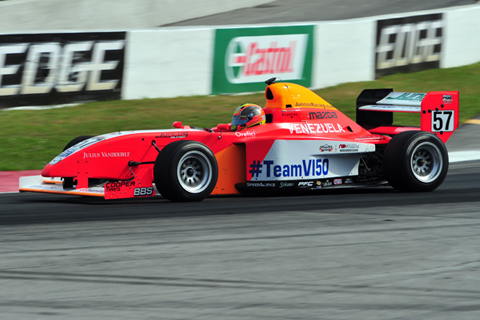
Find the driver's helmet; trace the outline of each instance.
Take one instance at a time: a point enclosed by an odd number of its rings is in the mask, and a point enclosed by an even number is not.
[[[262,125],[266,122],[266,118],[264,110],[258,105],[252,104],[247,103],[242,105],[236,109],[233,115],[232,120],[231,127],[231,131],[235,131],[240,130],[258,125]]]

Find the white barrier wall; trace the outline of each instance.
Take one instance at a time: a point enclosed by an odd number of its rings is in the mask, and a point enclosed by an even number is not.
[[[162,29],[132,31],[127,34],[127,41],[124,83],[122,94],[123,99],[134,99],[199,95],[208,95],[211,91],[211,77],[214,36],[213,28],[199,28],[195,29],[177,28],[166,28]]]
[[[126,60],[124,80],[123,99],[136,99],[162,97],[169,97],[211,94],[212,80],[212,71],[215,28],[166,28],[151,30],[130,31],[127,36]],[[375,45],[375,24],[373,20],[361,20],[341,22],[323,22],[316,24],[315,28],[313,74],[311,88],[321,88],[346,82],[369,81],[374,79],[374,60],[372,56],[372,49]],[[270,76],[266,75],[265,80]]]
[[[480,61],[480,6],[468,6],[463,8],[459,8],[455,10],[447,11],[445,14],[446,24],[445,45],[441,65],[442,68],[448,68],[471,64]]]
[[[314,24],[314,42],[311,89],[321,88],[347,82],[370,81],[375,79],[375,67],[377,27],[377,20],[394,19],[419,15],[426,15],[434,13],[442,13],[444,22],[443,32],[442,55],[440,67],[445,68],[470,64],[480,61],[480,38],[478,34],[480,30],[480,5],[470,6],[401,14],[340,21],[320,22]],[[130,31],[128,38],[127,59],[125,84],[122,96],[125,99],[134,99],[146,97],[166,97],[211,94],[213,52],[215,44],[215,28],[206,27],[201,29],[173,28],[145,31]],[[273,27],[272,23],[248,27],[253,28]],[[292,23],[281,26],[298,26],[298,24]],[[267,78],[274,75],[266,75]]]
[[[11,32],[47,30],[63,30],[114,29],[151,28],[171,23],[195,18],[268,3],[274,0],[9,0],[0,2],[0,32]]]
[[[375,48],[375,20],[358,20],[327,22],[317,23],[315,31],[314,69],[312,83],[312,88],[322,88],[348,82],[369,81],[374,79],[374,54],[371,50]]]

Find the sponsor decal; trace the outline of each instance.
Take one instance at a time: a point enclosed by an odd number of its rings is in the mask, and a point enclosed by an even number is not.
[[[288,81],[297,83],[308,87],[311,83],[311,73],[313,50],[313,26],[294,26],[288,27],[238,28],[216,29],[215,38],[214,59],[212,89],[212,94],[227,93],[232,93],[264,90],[264,82],[267,78],[275,76]]]
[[[352,184],[353,183],[353,179],[351,178],[346,178],[344,182],[346,183],[344,184]]]
[[[105,184],[105,191],[108,192],[117,192],[121,191],[121,188],[127,188],[134,187],[135,185],[135,181],[131,180],[133,181],[123,181],[113,182],[109,182]]]
[[[355,139],[356,140],[384,140],[387,138],[383,136],[366,135],[364,136],[360,136]]]
[[[300,163],[290,164],[285,164],[281,165],[276,163],[274,160],[254,161],[249,165],[249,172],[253,178],[259,177],[261,174],[267,178],[276,177],[319,177],[328,175],[329,171],[329,159],[303,159]]]
[[[332,181],[330,180],[324,180],[323,182],[323,186],[326,187],[332,186]]]
[[[150,196],[154,195],[154,191],[153,187],[143,187],[141,188],[136,188],[135,187],[133,196],[136,197],[146,196]]]
[[[306,123],[302,124],[290,124],[289,128],[290,130],[290,134],[306,134],[327,133],[340,133],[345,131],[339,123],[334,124],[332,123]]]
[[[282,110],[282,116],[298,117],[299,115],[300,114],[296,111]]]
[[[345,154],[338,152],[338,145],[343,142],[326,140],[322,141],[290,139],[286,140],[276,140],[272,145],[268,145],[269,149],[267,153],[259,152],[265,144],[253,141],[247,146],[246,155],[246,172],[248,181],[268,181],[319,180],[326,178],[334,178],[357,175],[360,159],[360,154]],[[324,144],[332,145],[336,149],[335,153],[321,153],[318,147]],[[358,143],[361,152],[365,152],[374,151],[375,145]]]
[[[331,109],[335,109],[332,105],[320,103],[310,102],[305,102],[307,103],[301,102],[295,102],[295,107],[305,107],[316,108]]]
[[[264,187],[271,188],[276,187],[276,184],[272,182],[247,182],[247,187]]]
[[[426,95],[426,93],[416,93],[396,92],[392,92],[385,98],[377,102],[379,103],[398,104],[407,105],[420,106],[422,101]]]
[[[307,188],[314,189],[318,189],[322,188],[322,181],[318,180],[314,181],[304,181],[298,182],[297,187],[299,189],[303,189]]]
[[[166,138],[179,139],[188,137],[189,134],[188,133],[178,132],[172,132],[168,133],[162,133],[154,138]]]
[[[16,34],[0,35],[0,107],[9,107],[19,105],[36,105],[55,104],[82,101],[116,99],[120,99],[120,95],[123,71],[125,44],[125,32],[107,32],[105,33],[65,33],[43,34]]]
[[[334,179],[333,182],[334,185],[342,185],[343,182],[342,179],[338,178],[339,179]]]
[[[452,101],[452,96],[450,95],[443,95],[443,100],[442,98],[443,103],[447,104],[451,104],[453,100]]]
[[[311,188],[313,187],[315,182],[313,181],[303,181],[299,182],[297,187],[300,188]]]
[[[146,186],[142,187],[140,181],[131,180],[129,181],[125,181],[109,182],[104,185],[105,197],[107,199],[118,199],[136,197],[146,197],[155,195],[155,191],[154,187],[150,184]]]
[[[337,116],[336,112],[332,111],[327,111],[325,112],[310,112],[309,115],[309,119],[313,120],[317,120],[328,119],[337,118]]]
[[[358,144],[350,143],[348,144],[340,144],[339,147],[339,151],[342,152],[358,152],[360,146]]]
[[[377,21],[376,73],[377,78],[388,74],[414,72],[434,68],[439,68],[442,53],[443,33],[444,24],[442,14],[431,14],[425,15],[382,20]]]
[[[237,137],[250,138],[254,138],[256,135],[257,134],[253,131],[247,131],[245,132],[235,132],[235,136]]]
[[[294,187],[295,184],[292,182],[280,182],[279,187],[280,188],[289,188]]]
[[[126,157],[130,157],[130,152],[108,152],[90,153],[84,152],[83,157],[83,159],[90,158],[113,158]]]
[[[319,147],[319,151],[324,152],[330,152],[334,151],[334,147],[332,145],[328,144],[324,144]]]
[[[233,68],[226,69],[228,79],[233,83],[250,82],[249,77],[279,74],[289,74],[294,72],[293,59],[295,53],[297,42],[302,41],[305,35],[289,36],[293,39],[287,43],[286,42],[279,44],[284,38],[280,36],[246,37],[240,37],[232,39],[228,49],[230,61],[227,62],[233,67],[237,66],[242,68],[242,74],[233,74]],[[241,49],[243,43],[246,50],[238,52],[237,49]]]

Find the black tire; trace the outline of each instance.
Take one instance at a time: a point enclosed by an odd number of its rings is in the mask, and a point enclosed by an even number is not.
[[[428,132],[418,131],[408,131],[399,134],[390,141],[385,149],[383,163],[384,173],[387,180],[391,186],[401,191],[429,192],[434,190],[440,186],[446,177],[448,170],[449,162],[447,149],[441,140],[436,136]]]
[[[162,196],[170,201],[183,202],[200,201],[210,195],[216,185],[218,176],[218,167],[215,156],[209,148],[201,143],[193,141],[186,141],[184,140],[171,143],[162,150],[157,157],[154,167],[154,179],[157,189]]]
[[[67,144],[64,148],[63,151],[64,151],[69,148],[83,141],[93,137],[94,136],[80,136],[76,138],[75,138],[68,143]]]
[[[77,144],[94,136],[79,136],[70,141],[64,148],[63,151],[64,151]],[[76,183],[72,177],[64,177],[63,180],[63,188],[65,189],[69,189],[73,188]]]

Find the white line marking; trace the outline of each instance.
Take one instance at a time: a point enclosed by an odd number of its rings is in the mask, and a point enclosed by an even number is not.
[[[452,163],[467,161],[480,160],[480,151],[458,151],[454,152],[450,152],[449,155],[449,162]]]

